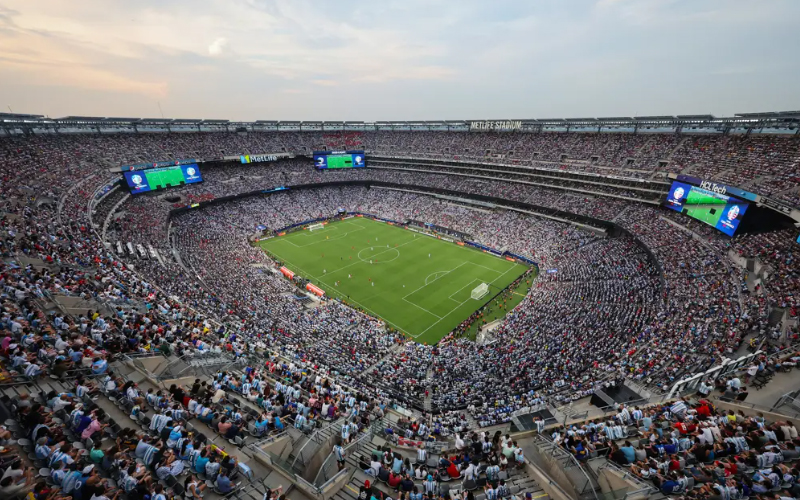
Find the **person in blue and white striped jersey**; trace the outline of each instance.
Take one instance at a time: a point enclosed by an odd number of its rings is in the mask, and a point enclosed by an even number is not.
[[[338,468],[338,470],[344,470],[345,466],[346,453],[344,449],[341,444],[336,443],[333,448],[333,451],[336,457]]]

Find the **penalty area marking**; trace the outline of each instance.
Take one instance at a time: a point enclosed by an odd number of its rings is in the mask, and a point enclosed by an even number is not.
[[[445,275],[449,274],[450,271],[439,271],[430,274],[426,277],[425,282],[426,286],[431,283],[444,276]],[[433,277],[433,279],[429,278]]]
[[[328,231],[338,230],[340,225],[348,224],[356,227],[356,229],[352,229],[342,233],[338,233],[327,239],[322,239],[301,245],[296,244],[292,239],[283,240],[298,248],[302,248],[318,244],[345,238],[350,234],[365,229],[364,227],[348,222],[343,222],[341,223],[329,228],[325,228],[315,234],[313,233],[302,233],[301,236],[307,239],[313,236],[319,236]]]

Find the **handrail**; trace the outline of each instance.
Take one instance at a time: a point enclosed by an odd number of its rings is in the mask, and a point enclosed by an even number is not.
[[[800,408],[800,388],[798,390],[786,393],[781,396],[772,407],[773,410],[787,404],[793,407]]]
[[[718,396],[712,396],[708,399],[718,400],[723,403],[741,406],[756,410],[780,414],[792,418],[796,418],[800,417],[800,412],[795,412],[791,413],[783,412],[776,408],[776,406],[770,407],[754,403],[750,403],[746,401],[740,401],[736,400],[726,401]]]
[[[436,441],[429,441],[425,439],[416,440],[411,439],[415,441],[422,441],[424,444],[426,449],[434,453],[441,454],[443,450],[447,448],[450,442],[446,440]],[[406,429],[401,428],[400,426],[384,417],[376,420],[373,424],[380,423],[383,429],[390,427],[398,438],[399,438],[404,436]]]
[[[289,436],[291,440],[291,436],[287,429],[281,432],[273,435],[269,435],[262,439],[253,443],[249,443],[248,447],[254,449],[259,448],[263,445],[276,441],[281,438],[285,436]]]
[[[322,432],[331,429],[334,425],[338,425],[342,419],[341,418],[331,422],[330,422],[318,429],[314,430],[300,449],[295,455],[295,458],[291,464],[293,469],[298,460],[300,460],[303,456],[303,452],[308,445],[313,442],[319,445],[322,445],[324,441],[319,437]],[[305,459],[301,459],[301,463],[303,466],[307,465]]]
[[[601,465],[597,470],[599,471],[605,468],[610,468],[623,475],[623,479],[632,481],[641,487],[639,489],[631,492],[627,492],[626,497],[633,494],[648,491],[652,493],[659,491],[655,486],[644,481],[630,471],[623,468],[608,459],[606,463]]]
[[[354,453],[360,451],[366,443],[369,443],[375,435],[375,423],[372,423],[368,429],[370,430],[356,440],[343,448],[346,453]],[[335,459],[335,453],[331,452],[320,467],[318,472],[314,479],[314,484],[317,484],[320,480],[320,476],[326,477],[328,469],[330,469]],[[338,472],[325,481],[325,483],[318,487],[322,488],[342,471],[338,471]]]
[[[586,478],[588,487],[590,488],[594,496],[595,500],[599,500],[589,475],[582,464],[576,459],[574,455],[547,437],[540,434],[537,434],[533,436],[534,441],[539,441],[548,447],[547,451],[552,451],[551,455],[555,456],[558,455],[563,459],[570,463],[573,468],[577,467]]]

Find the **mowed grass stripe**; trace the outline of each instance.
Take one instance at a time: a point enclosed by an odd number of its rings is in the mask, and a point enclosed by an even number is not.
[[[461,246],[367,218],[353,218],[328,224],[324,229],[311,232],[303,230],[260,242],[260,246],[285,263],[287,267],[321,287],[328,295],[338,297],[378,317],[421,342],[436,343],[496,294],[525,272],[528,267],[467,247]],[[490,292],[481,300],[470,299],[471,291],[482,282],[490,283]]]

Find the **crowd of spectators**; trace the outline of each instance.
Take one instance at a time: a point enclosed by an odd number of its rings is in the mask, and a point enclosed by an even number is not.
[[[797,466],[800,450],[797,429],[792,421],[769,420],[761,413],[747,415],[743,411],[723,410],[702,397],[698,400],[680,399],[672,403],[646,407],[619,405],[616,412],[606,419],[597,419],[554,429],[550,438],[582,461],[600,455],[625,468],[642,481],[651,485],[666,495],[692,499],[796,498],[800,493],[800,470]]]
[[[754,179],[741,165],[758,156],[760,172],[778,176],[796,167],[797,139],[682,139],[636,136],[617,141],[612,135],[427,134],[409,133],[359,134],[185,134],[3,138],[0,151],[2,187],[3,310],[16,371],[33,376],[68,369],[62,365],[104,358],[108,352],[161,349],[181,353],[221,347],[209,338],[226,321],[239,338],[232,348],[243,353],[250,338],[257,347],[273,348],[373,396],[390,396],[417,404],[428,398],[436,409],[467,409],[481,427],[507,421],[514,410],[544,401],[564,402],[590,394],[597,382],[614,372],[662,386],[734,352],[747,333],[763,330],[768,305],[786,307],[796,316],[797,280],[789,231],[741,237],[722,243],[698,244],[690,233],[667,220],[674,215],[616,198],[595,196],[497,179],[456,176],[444,171],[406,165],[333,172],[318,172],[300,160],[207,169],[205,183],[125,200],[117,214],[111,211],[126,195],[120,188],[98,202],[94,193],[111,179],[104,167],[164,158],[184,158],[345,147],[424,157],[527,158],[542,165],[568,157],[597,164],[618,163],[633,156],[633,168],[651,169],[662,154],[708,175],[723,173]],[[523,302],[507,316],[495,333],[496,343],[482,347],[463,339],[450,339],[436,346],[426,346],[402,339],[377,320],[333,301],[309,310],[294,298],[295,289],[272,271],[274,262],[246,242],[260,224],[270,231],[305,220],[330,216],[340,209],[374,214],[397,220],[422,220],[471,235],[477,242],[532,258],[546,270]],[[187,213],[170,221],[168,194],[198,201],[267,187],[346,179],[373,180],[433,187],[516,200],[617,222],[634,236],[600,237],[567,224],[507,210],[488,210],[413,193],[364,187],[340,187],[253,197]],[[53,295],[73,296],[105,305],[107,311],[73,319],[47,317],[40,302]],[[761,294],[745,294],[744,276],[723,258],[729,248],[773,267]],[[155,248],[163,258],[125,261],[108,250],[117,240]],[[594,191],[637,198],[632,189],[599,185]],[[463,421],[446,415],[441,418],[445,429],[461,430]],[[112,219],[105,241],[98,232],[107,216]],[[66,352],[81,350],[77,360]]]

